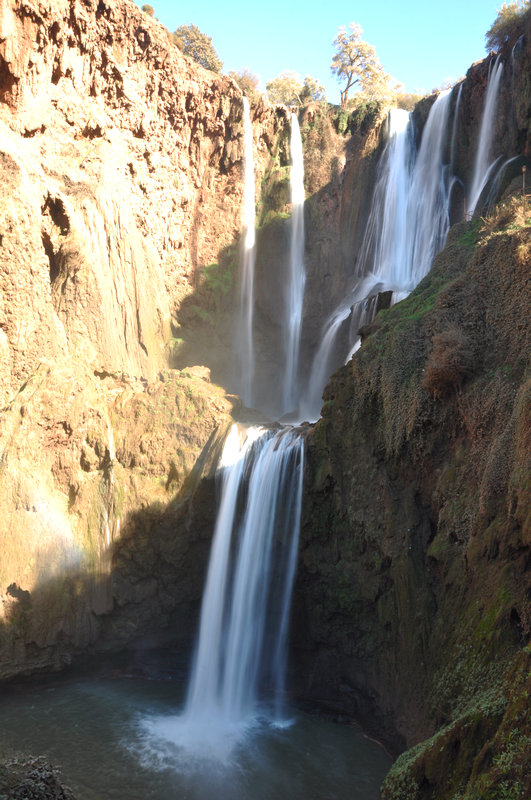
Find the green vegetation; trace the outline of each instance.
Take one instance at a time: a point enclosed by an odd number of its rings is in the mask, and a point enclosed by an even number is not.
[[[149,5],[142,5],[141,10],[148,15],[154,18],[155,14],[153,6]]]
[[[458,242],[459,245],[465,247],[470,250],[474,250],[476,246],[478,238],[478,235],[481,223],[481,219],[476,219],[469,222],[467,230],[459,237]]]
[[[175,31],[174,40],[184,54],[190,56],[202,66],[212,71],[220,73],[222,69],[223,65],[217,54],[212,42],[212,38],[201,32],[199,28],[193,24],[188,25],[182,25]]]
[[[531,14],[531,0],[515,0],[514,2],[504,3],[500,9],[496,18],[491,27],[487,32],[485,36],[486,42],[486,48],[488,52],[492,51],[499,52],[503,49],[508,49],[512,48],[522,33],[522,23],[525,16]]]
[[[357,134],[364,136],[375,124],[384,107],[381,100],[368,100],[360,93],[348,101],[345,107],[340,107],[337,113],[335,120],[336,129],[339,134],[343,136],[349,133],[350,135]]]

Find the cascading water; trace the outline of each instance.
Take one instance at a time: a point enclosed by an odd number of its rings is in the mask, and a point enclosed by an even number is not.
[[[255,244],[255,185],[253,143],[253,133],[248,99],[244,96],[243,100],[244,122],[244,193],[243,216],[243,249],[239,317],[239,324],[236,331],[236,347],[240,371],[239,386],[239,392],[244,404],[249,407],[253,406],[254,360],[253,319],[254,303],[254,278],[256,249]]]
[[[297,406],[299,390],[298,369],[304,291],[306,279],[304,261],[304,202],[305,198],[304,185],[304,172],[302,142],[297,116],[292,112],[290,146],[292,163],[290,177],[292,210],[291,225],[290,265],[286,299],[286,312],[284,340],[285,344],[285,364],[283,382],[282,413],[292,412]]]
[[[454,118],[452,130],[450,166],[453,171],[455,165],[456,157],[457,133],[457,127],[458,125],[463,83],[461,83],[458,90],[454,113]]]
[[[321,345],[314,359],[302,408],[306,419],[318,419],[320,410],[322,391],[331,370],[350,357],[359,342],[356,328],[341,359],[333,359],[336,339],[342,325],[350,315],[365,313],[358,326],[368,322],[375,306],[364,301],[379,291],[393,291],[393,303],[407,296],[430,269],[434,257],[443,246],[449,226],[449,202],[452,180],[444,161],[445,133],[447,129],[451,95],[449,91],[440,94],[431,108],[417,154],[410,114],[394,108],[389,112],[387,124],[387,142],[378,173],[369,217],[356,271],[356,281],[342,302],[326,321],[321,339]]]
[[[503,70],[503,64],[498,56],[489,75],[483,113],[481,122],[478,147],[477,149],[472,182],[469,192],[469,198],[467,202],[467,216],[471,216],[475,213],[483,191],[493,170],[499,161],[490,162],[494,127],[494,122],[501,78]]]
[[[285,427],[275,430],[257,427],[244,428],[234,425],[226,439],[219,467],[222,478],[222,490],[203,597],[198,642],[184,712],[178,717],[149,721],[150,737],[175,744],[192,755],[226,761],[245,732],[255,724],[258,713],[276,725],[283,725],[285,654],[291,598],[297,555],[304,455],[304,441],[299,432]],[[267,709],[261,703],[264,691],[271,702]]]
[[[197,647],[184,711],[177,719],[151,722],[151,736],[177,744],[186,752],[226,759],[247,728],[255,722],[265,689],[272,702],[269,716],[275,724],[282,724],[282,705],[291,596],[297,555],[305,439],[294,429],[239,428],[235,424],[226,440],[219,466],[222,476],[222,490],[203,597]],[[292,204],[290,268],[287,291],[285,326],[286,351],[282,388],[283,410],[290,410],[298,399],[298,362],[305,277],[304,266],[304,197],[302,144],[297,118],[293,113],[291,123],[291,184]],[[253,404],[254,361],[253,326],[255,243],[255,195],[252,136],[249,104],[244,98],[245,144],[244,242],[238,337],[238,354],[241,367],[240,393],[246,406]]]
[[[357,332],[361,326],[372,320],[373,305],[369,293],[378,291],[379,284],[375,282],[374,275],[369,275],[356,286],[357,291],[347,296],[344,301],[327,320],[324,326],[320,344],[313,361],[307,387],[300,404],[300,416],[305,419],[314,420],[318,418],[321,405],[322,391],[335,366],[343,360],[341,353],[338,360],[336,352],[338,334],[347,320],[351,318],[351,326],[356,332],[355,336],[349,337],[350,346],[349,353],[349,359],[359,340]],[[357,295],[363,299],[357,300]]]
[[[267,712],[268,718],[279,722],[284,689],[285,651],[291,594],[296,562],[304,460],[303,437],[294,429],[239,428],[235,425],[226,441],[221,462],[222,492],[203,600],[197,648],[184,713],[168,727],[167,720],[154,734],[178,743],[185,751],[227,758],[242,735],[263,711],[264,688],[269,689],[274,711]],[[297,375],[305,278],[304,263],[304,197],[302,146],[297,117],[291,118],[292,202],[290,269],[287,284],[285,331],[286,346],[281,399],[284,414],[300,408],[309,419],[318,417],[322,390],[338,356],[338,334],[342,330],[342,360],[359,346],[358,328],[374,317],[378,292],[391,290],[395,301],[408,294],[429,270],[434,256],[442,248],[449,225],[448,209],[451,179],[443,158],[450,100],[450,92],[440,94],[431,108],[417,153],[410,114],[396,110],[389,112],[387,142],[379,169],[369,218],[357,265],[355,283],[326,323],[306,391],[302,396]],[[242,286],[240,338],[246,342],[240,353],[246,379],[241,385],[245,404],[251,403],[254,366],[252,323],[254,252],[254,182],[249,107],[245,102],[246,135],[245,254]],[[350,332],[345,326],[350,318]]]
[[[288,428],[275,433],[263,428],[249,428],[240,453],[232,455],[239,436],[239,429],[234,425],[225,447],[222,463],[227,461],[226,450],[233,456],[224,468],[222,499],[217,520],[202,609],[198,650],[184,715],[196,724],[198,720],[211,724],[214,719],[225,728],[249,719],[257,712],[259,682],[266,676],[271,682],[275,698],[283,688],[282,657],[297,549],[302,483],[303,450],[301,437]],[[248,479],[248,490],[242,518],[238,519],[238,511]],[[230,552],[236,535],[236,553]]]

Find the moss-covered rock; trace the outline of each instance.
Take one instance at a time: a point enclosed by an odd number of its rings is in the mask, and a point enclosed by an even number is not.
[[[437,257],[431,273],[406,300],[379,315],[364,331],[363,345],[352,361],[336,373],[325,392],[322,418],[308,438],[308,490],[305,503],[297,594],[295,636],[304,693],[325,705],[360,716],[395,747],[416,745],[398,761],[385,786],[385,798],[447,798],[499,796],[512,784],[526,788],[528,779],[515,744],[514,770],[504,777],[497,768],[510,732],[508,710],[520,703],[519,730],[524,742],[530,734],[529,714],[521,706],[526,678],[518,668],[531,634],[529,557],[531,344],[527,313],[531,303],[531,284],[526,267],[531,228],[517,199],[485,222],[464,223],[451,231],[445,250]],[[489,763],[483,758],[487,747],[493,755]]]

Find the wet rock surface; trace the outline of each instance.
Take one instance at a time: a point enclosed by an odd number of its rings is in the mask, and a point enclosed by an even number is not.
[[[0,760],[0,799],[5,800],[75,800],[75,796],[69,788],[62,783],[59,771],[40,757],[33,757],[21,756]]]

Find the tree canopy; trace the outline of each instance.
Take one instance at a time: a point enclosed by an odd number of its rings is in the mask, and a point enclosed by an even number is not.
[[[188,25],[181,25],[175,32],[175,37],[176,43],[180,48],[184,54],[192,57],[196,61],[204,67],[215,72],[221,72],[223,65],[212,43],[212,38],[201,32],[199,28],[193,24]]]
[[[246,97],[252,102],[256,99],[259,93],[258,87],[260,81],[259,77],[248,69],[245,68],[237,72],[233,71],[229,72],[229,76],[235,80]]]
[[[485,36],[486,42],[486,48],[488,52],[492,51],[499,52],[504,46],[512,48],[523,31],[521,24],[524,17],[527,13],[531,13],[531,4],[530,0],[515,0],[515,2],[505,3],[502,5],[495,20]]]
[[[310,76],[306,76],[303,83],[297,73],[290,71],[286,71],[281,73],[274,79],[266,84],[266,88],[269,99],[273,103],[283,104],[288,106],[295,105],[303,105],[315,101],[320,101],[326,99],[325,91],[318,81]]]
[[[302,88],[301,95],[301,99],[303,103],[326,101],[326,93],[325,89],[318,81],[318,80],[310,76],[306,76]]]
[[[141,6],[141,10],[148,15],[153,17],[155,16],[155,12],[153,6],[145,4]]]
[[[368,99],[373,99],[386,94],[391,85],[391,77],[385,72],[376,55],[375,48],[362,39],[363,30],[359,24],[351,22],[349,26],[350,34],[346,31],[345,27],[341,26],[333,43],[335,50],[331,66],[332,73],[336,75],[340,83],[346,83],[341,91],[341,106],[345,107],[347,102],[350,89],[355,86],[365,94]]]

